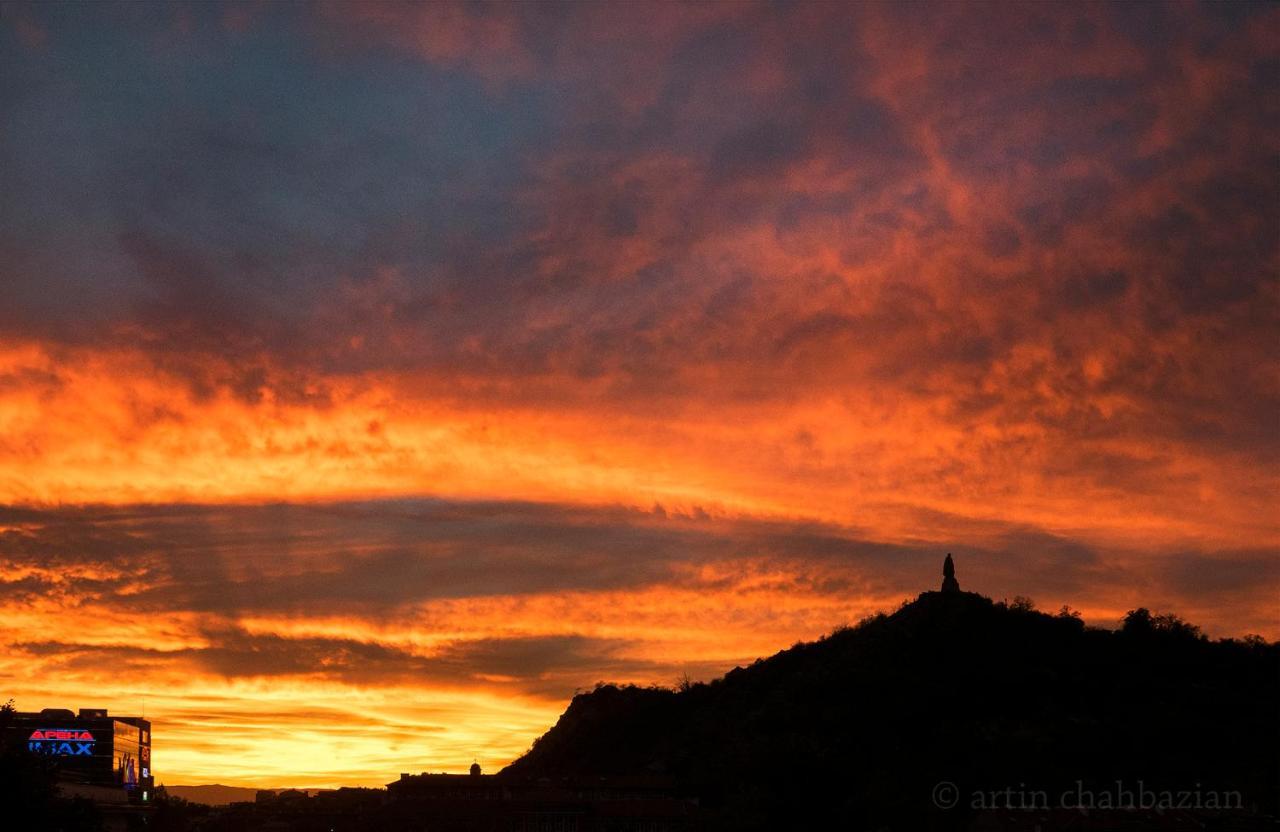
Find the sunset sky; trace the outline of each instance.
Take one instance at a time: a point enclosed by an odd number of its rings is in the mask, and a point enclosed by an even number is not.
[[[1216,636],[1280,635],[1280,6],[1273,4],[720,3],[27,5],[3,3],[0,18],[0,642],[0,694],[22,709],[100,707],[152,718],[159,782],[288,786],[380,785],[404,771],[498,769],[553,724],[574,692],[603,680],[646,684],[705,679],[938,587],[943,554],[953,552],[962,589],[1078,609],[1090,625],[1112,626],[1135,605],[1178,613]]]

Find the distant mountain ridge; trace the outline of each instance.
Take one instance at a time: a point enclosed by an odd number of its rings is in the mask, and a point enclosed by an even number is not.
[[[981,810],[975,797],[999,789],[1103,788],[1117,782],[1135,787],[1235,791],[1248,814],[1275,814],[1280,769],[1275,750],[1280,724],[1280,646],[1257,639],[1208,641],[1192,624],[1136,609],[1118,632],[1089,628],[1068,611],[1048,616],[1020,600],[1008,606],[976,594],[927,592],[890,615],[880,615],[811,643],[803,643],[708,683],[676,690],[607,686],[576,696],[557,724],[499,776],[513,778],[664,773],[701,797],[715,829],[787,829],[799,816],[845,829],[959,828]],[[941,782],[956,785],[957,806],[939,809],[934,791]]]
[[[259,791],[283,792],[288,789],[261,789],[254,787],[229,786],[220,784],[203,784],[201,785],[163,785],[167,794],[192,802],[213,806],[225,805],[236,802],[254,802]],[[325,789],[299,789],[311,796]]]

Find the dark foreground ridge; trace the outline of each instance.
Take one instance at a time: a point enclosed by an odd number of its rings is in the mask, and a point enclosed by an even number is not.
[[[499,776],[520,779],[577,775],[666,774],[700,797],[708,829],[782,829],[802,820],[842,829],[989,828],[1004,829],[1129,829],[1276,828],[1263,818],[1277,813],[1277,739],[1280,735],[1280,647],[1257,639],[1210,641],[1174,616],[1152,617],[1145,609],[1131,612],[1118,632],[1088,628],[1068,611],[1048,616],[1021,599],[1010,606],[958,588],[950,571],[943,592],[926,592],[891,615],[882,614],[813,643],[803,643],[712,682],[671,690],[606,685],[575,697],[556,725]]]

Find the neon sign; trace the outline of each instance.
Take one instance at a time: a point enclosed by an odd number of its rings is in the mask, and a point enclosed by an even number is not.
[[[86,730],[64,729],[36,729],[28,739],[28,750],[34,753],[56,756],[92,756],[95,743],[95,739],[92,733]]]

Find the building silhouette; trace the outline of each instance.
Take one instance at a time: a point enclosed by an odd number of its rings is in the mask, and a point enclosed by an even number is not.
[[[8,720],[0,740],[5,748],[22,749],[47,759],[55,765],[59,793],[64,797],[81,798],[92,801],[102,815],[106,829],[126,828],[147,811],[155,789],[151,753],[151,723],[142,717],[113,715],[105,709],[82,708],[77,712],[51,708],[35,712],[14,712]]]
[[[649,832],[680,832],[697,828],[698,811],[697,800],[681,794],[674,779],[662,776],[580,776],[520,778],[481,774],[480,765],[473,763],[468,774],[426,773],[401,775],[399,780],[387,784],[388,799],[383,821],[390,829],[401,829],[403,821],[426,822],[432,830],[512,830],[518,832],[633,830]]]

